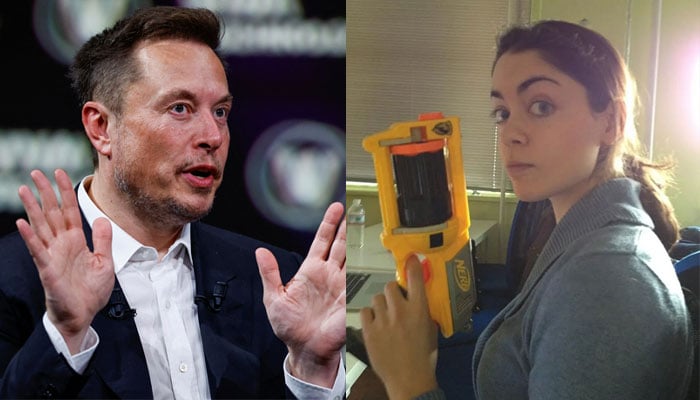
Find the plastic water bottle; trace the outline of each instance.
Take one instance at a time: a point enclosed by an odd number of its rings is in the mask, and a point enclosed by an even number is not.
[[[352,203],[348,210],[347,219],[347,246],[353,248],[359,248],[363,246],[364,242],[365,214],[365,210],[363,204],[361,203],[361,199],[353,199]]]

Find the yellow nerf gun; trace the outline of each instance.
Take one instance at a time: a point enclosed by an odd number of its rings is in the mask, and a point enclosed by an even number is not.
[[[380,236],[383,246],[392,252],[396,262],[398,283],[403,289],[407,287],[405,265],[407,258],[414,253],[421,254],[427,258],[423,272],[431,317],[439,324],[444,337],[449,337],[455,332],[471,330],[471,314],[476,301],[470,239],[468,230],[470,222],[460,144],[459,120],[455,117],[445,117],[440,112],[421,114],[418,121],[392,123],[388,130],[366,137],[363,141],[363,148],[372,154],[378,187],[383,230]]]

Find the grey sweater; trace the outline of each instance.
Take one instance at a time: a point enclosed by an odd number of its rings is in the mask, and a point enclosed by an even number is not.
[[[621,177],[601,184],[573,206],[557,225],[536,263],[521,292],[497,315],[480,336],[475,349],[473,368],[476,396],[479,400],[504,399],[682,399],[687,388],[692,360],[692,345],[689,319],[680,287],[668,254],[652,230],[653,224],[639,202],[639,183]],[[440,393],[426,393],[425,399],[439,397]]]

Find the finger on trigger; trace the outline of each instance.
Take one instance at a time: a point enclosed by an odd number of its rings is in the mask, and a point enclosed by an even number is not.
[[[422,258],[417,254],[413,254],[406,260],[407,284],[409,296],[416,296],[420,298],[426,298],[425,289],[425,281],[428,277],[425,271],[429,269],[429,262],[427,258],[423,257],[423,260],[419,259]]]

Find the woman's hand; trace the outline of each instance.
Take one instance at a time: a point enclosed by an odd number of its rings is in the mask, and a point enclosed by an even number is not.
[[[395,399],[408,399],[437,388],[437,382],[435,373],[437,358],[437,324],[430,318],[423,278],[422,267],[416,256],[412,256],[406,262],[408,292],[405,297],[397,282],[387,283],[383,294],[376,295],[373,299],[373,306],[362,310],[360,315],[361,319],[363,336],[372,368],[384,383],[390,398]]]

